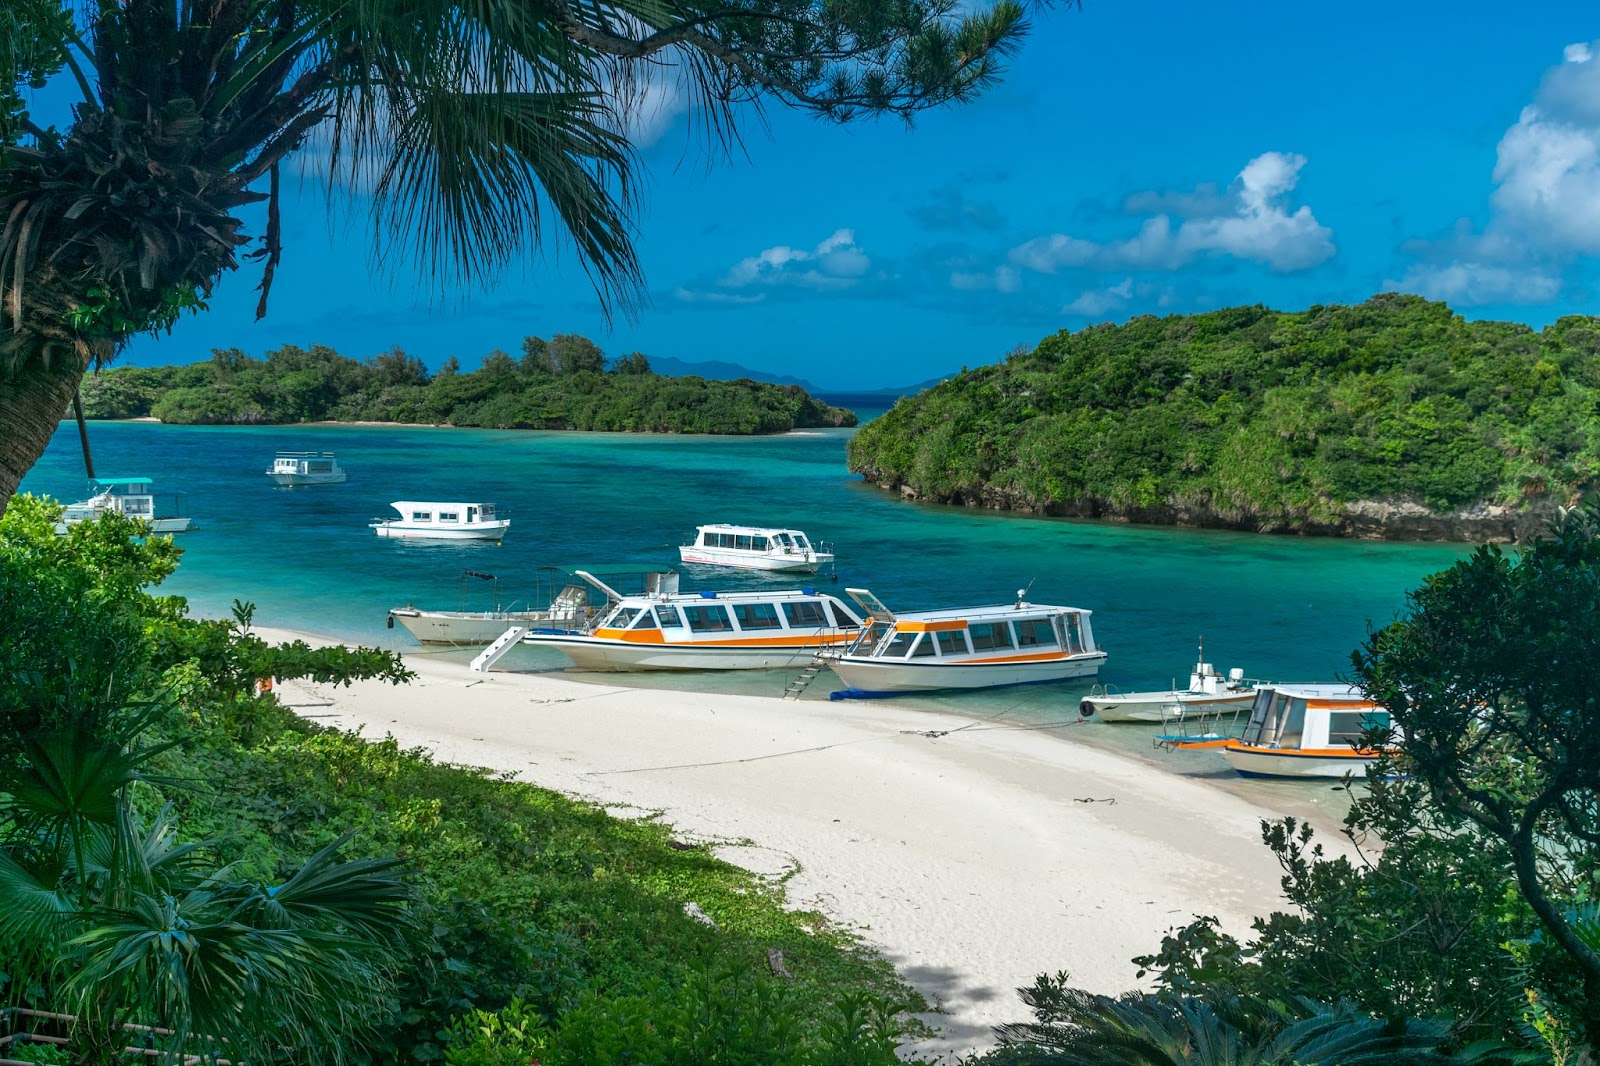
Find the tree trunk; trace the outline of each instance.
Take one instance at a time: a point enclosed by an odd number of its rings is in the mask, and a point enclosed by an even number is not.
[[[81,365],[62,365],[66,360],[54,360],[48,368],[42,358],[24,359],[12,376],[0,375],[0,516],[4,511],[22,479],[46,449],[61,420],[66,414],[85,370]]]

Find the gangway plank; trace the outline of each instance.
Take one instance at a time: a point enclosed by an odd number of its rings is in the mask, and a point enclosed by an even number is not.
[[[475,672],[487,673],[512,647],[516,646],[529,631],[528,626],[513,626],[485,648],[485,650],[472,660],[469,668]]]

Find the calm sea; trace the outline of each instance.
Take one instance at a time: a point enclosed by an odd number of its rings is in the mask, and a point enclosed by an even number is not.
[[[1464,555],[1462,546],[1377,543],[1144,527],[1008,515],[961,508],[904,503],[846,473],[847,430],[804,431],[777,437],[744,438],[372,427],[182,427],[137,423],[93,423],[89,430],[100,474],[152,477],[160,490],[181,490],[195,528],[177,539],[186,555],[166,591],[187,596],[196,613],[224,615],[235,596],[255,602],[257,622],[390,647],[416,649],[403,629],[384,628],[391,605],[484,609],[491,583],[460,577],[464,569],[497,574],[503,601],[532,599],[537,567],[677,566],[676,548],[700,523],[725,522],[799,527],[838,551],[837,581],[747,578],[682,566],[684,589],[807,584],[868,587],[895,611],[1004,602],[1026,587],[1031,600],[1092,608],[1095,634],[1110,657],[1099,680],[1127,691],[1185,682],[1200,637],[1213,664],[1276,680],[1331,681],[1347,675],[1351,649],[1403,607],[1405,591]],[[504,545],[410,543],[374,537],[366,524],[399,499],[493,502],[513,519]],[[1087,682],[923,699],[919,704],[1006,724],[1038,726],[1071,719]],[[66,422],[21,488],[71,502],[84,497],[85,481],[75,428]],[[332,487],[279,489],[264,474],[276,449],[335,450],[350,480]],[[789,675],[776,671],[630,676],[629,684],[778,695]],[[1099,726],[1068,731],[1129,751],[1149,749],[1149,727]],[[533,670],[563,669],[559,652],[523,648],[502,665]],[[1169,765],[1208,775],[1221,761],[1209,753],[1186,753]],[[824,698],[833,677],[824,673],[807,695]]]

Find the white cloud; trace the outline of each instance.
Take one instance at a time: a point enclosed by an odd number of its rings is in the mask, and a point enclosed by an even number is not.
[[[1099,316],[1125,305],[1134,293],[1133,279],[1129,277],[1115,285],[1104,289],[1084,291],[1062,308],[1063,313],[1091,317]]]
[[[853,229],[840,228],[808,252],[785,245],[771,247],[736,263],[718,283],[727,288],[744,288],[754,286],[793,285],[821,290],[846,288],[854,284],[868,272],[872,261],[856,242]]]
[[[1393,286],[1467,306],[1500,303],[1550,303],[1560,295],[1562,271],[1578,257],[1600,255],[1600,63],[1593,62],[1597,47],[1582,42],[1565,46],[1562,62],[1546,71],[1534,99],[1500,139],[1492,180],[1489,222],[1480,234],[1464,230],[1442,240],[1412,243],[1405,249],[1418,259]]]
[[[1170,271],[1180,269],[1203,255],[1222,255],[1263,264],[1273,271],[1285,273],[1305,270],[1323,263],[1335,254],[1331,230],[1319,223],[1308,205],[1290,209],[1287,200],[1296,187],[1306,160],[1302,155],[1267,151],[1248,162],[1224,195],[1205,184],[1191,193],[1140,193],[1129,197],[1124,205],[1131,211],[1165,209],[1143,221],[1136,235],[1123,240],[1100,243],[1064,234],[1038,238],[1013,248],[1010,257],[1012,264],[1046,274],[1070,267]],[[1189,212],[1176,225],[1171,212]]]
[[[991,271],[955,271],[950,274],[949,283],[953,289],[965,291],[995,291],[1003,293],[1014,293],[1020,288],[1020,271],[1014,267],[1002,265]]]

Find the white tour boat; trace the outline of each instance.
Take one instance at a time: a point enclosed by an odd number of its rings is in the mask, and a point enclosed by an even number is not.
[[[264,472],[280,486],[289,487],[344,483],[347,479],[345,470],[339,466],[333,452],[299,451],[277,451],[272,468]]]
[[[867,627],[841,655],[827,658],[829,667],[849,686],[844,696],[869,696],[944,689],[970,689],[1056,681],[1094,675],[1108,655],[1095,646],[1088,609],[1027,603],[1019,590],[1017,603],[896,615],[868,590],[852,588],[845,590],[868,613]]]
[[[542,628],[566,631],[581,631],[593,620],[599,609],[591,600],[588,585],[564,581],[566,574],[554,567],[542,567],[536,576],[536,586],[532,602],[544,602],[548,596],[548,607],[536,610],[516,610],[500,601],[499,580],[495,575],[472,570],[462,570],[458,595],[459,610],[425,610],[410,605],[389,609],[386,625],[393,629],[397,621],[421,643],[448,645],[484,645],[492,643],[512,627]],[[473,611],[466,610],[467,590],[481,582],[492,583],[493,609]]]
[[[100,477],[89,480],[91,497],[87,500],[66,506],[57,530],[64,533],[66,527],[78,522],[95,519],[108,512],[114,512],[149,523],[151,532],[165,534],[185,532],[190,528],[192,519],[182,514],[182,493],[163,494],[173,497],[172,513],[158,515],[152,479],[140,477]]]
[[[1203,746],[1218,747],[1229,764],[1243,776],[1290,778],[1342,778],[1347,774],[1362,779],[1379,752],[1361,747],[1369,730],[1390,727],[1390,713],[1349,685],[1337,684],[1310,684],[1288,685],[1263,684],[1259,687],[1242,735],[1218,744],[1214,742]]]
[[[494,504],[485,503],[459,503],[396,501],[389,505],[401,515],[399,519],[375,519],[369,526],[380,537],[450,540],[501,540],[511,523],[509,519],[497,518]]]
[[[588,630],[578,633],[528,633],[523,643],[559,649],[580,669],[606,671],[673,669],[710,670],[800,667],[810,664],[818,650],[846,645],[860,631],[861,619],[839,598],[813,589],[776,591],[679,593],[676,572],[653,575],[643,595],[623,595],[581,569],[575,573],[607,595],[608,607]]]
[[[1080,702],[1080,715],[1106,722],[1169,722],[1186,716],[1209,715],[1227,708],[1244,708],[1253,702],[1258,682],[1245,679],[1242,669],[1232,668],[1225,677],[1204,660],[1203,641],[1186,690],[1176,690],[1121,693],[1094,691]]]
[[[698,527],[692,542],[680,546],[680,559],[684,562],[781,572],[814,573],[823,565],[833,562],[835,557],[826,544],[813,544],[804,532],[798,530],[717,524]]]

